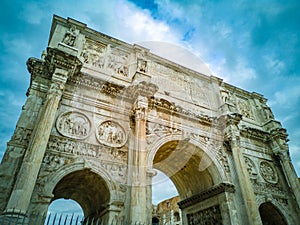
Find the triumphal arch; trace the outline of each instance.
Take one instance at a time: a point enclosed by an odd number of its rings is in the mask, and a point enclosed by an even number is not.
[[[299,182],[290,160],[286,130],[275,119],[263,96],[256,93],[251,93],[226,83],[216,77],[199,73],[153,54],[147,49],[138,45],[131,45],[91,29],[77,21],[54,16],[47,48],[40,59],[29,58],[27,65],[31,80],[24,105],[14,133],[7,145],[7,149],[0,168],[0,203],[1,217],[13,217],[15,213],[22,215],[46,213],[50,202],[60,198],[74,199],[82,207],[85,217],[102,218],[109,222],[117,218],[124,218],[128,224],[137,222],[151,223],[151,184],[156,169],[162,171],[172,180],[178,191],[181,200],[178,204],[182,212],[183,224],[235,224],[297,224],[300,220],[299,205],[300,201]]]

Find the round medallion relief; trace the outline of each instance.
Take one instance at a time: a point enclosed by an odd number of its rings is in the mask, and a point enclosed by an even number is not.
[[[119,147],[123,146],[126,142],[127,139],[126,134],[123,128],[117,123],[110,120],[108,121],[106,121],[100,124],[97,128],[96,136],[99,142],[105,145],[112,147]]]
[[[276,172],[272,165],[268,162],[267,161],[264,161],[260,162],[260,173],[264,179],[266,181],[270,183],[272,183],[276,184],[278,181],[278,177]]]
[[[78,139],[82,139],[86,138],[89,134],[91,129],[91,123],[87,116],[82,113],[74,111],[68,111],[70,112],[65,112],[60,115],[57,120],[56,125],[58,132],[63,135],[71,138]]]

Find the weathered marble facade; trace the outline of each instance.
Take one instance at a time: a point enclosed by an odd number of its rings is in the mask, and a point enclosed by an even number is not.
[[[30,58],[27,63],[31,78],[26,101],[0,167],[0,209],[3,217],[8,217],[17,211],[25,214],[46,212],[51,201],[61,198],[73,199],[80,204],[86,217],[103,218],[109,221],[116,218],[125,218],[129,224],[134,221],[151,223],[151,182],[157,168],[171,178],[179,193],[183,224],[242,224],[268,224],[275,220],[279,224],[297,224],[300,220],[299,206],[300,202],[299,182],[290,160],[286,130],[276,120],[262,95],[245,91],[224,82],[219,78],[198,73],[152,54],[149,50],[137,45],[131,45],[98,32],[77,21],[54,16],[48,46],[41,59]]]

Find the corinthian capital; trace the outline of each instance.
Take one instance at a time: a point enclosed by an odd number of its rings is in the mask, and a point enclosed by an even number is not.
[[[67,71],[68,71],[68,76],[72,76],[80,71],[82,64],[80,60],[77,57],[60,50],[55,48],[48,48],[47,50],[47,54],[45,58],[45,63],[47,67],[50,74],[55,74],[53,73],[57,70],[55,69],[61,69]]]

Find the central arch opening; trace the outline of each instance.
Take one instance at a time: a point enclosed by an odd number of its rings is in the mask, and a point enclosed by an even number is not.
[[[176,140],[167,142],[160,146],[153,157],[153,168],[159,172],[153,179],[152,182],[153,187],[152,189],[156,196],[152,196],[155,198],[166,191],[174,189],[179,197],[172,197],[169,199],[160,199],[162,200],[156,207],[156,214],[151,214],[161,222],[169,222],[172,224],[182,224],[182,213],[177,204],[180,201],[207,190],[211,188],[218,180],[215,165],[205,152],[187,140]],[[153,199],[155,204],[158,199]],[[161,188],[156,188],[157,184]]]
[[[213,164],[212,162],[203,150],[185,140],[183,141],[171,141],[166,143],[162,145],[156,153],[153,160],[153,168],[162,171],[166,176],[170,178],[176,187],[181,198],[184,199],[200,192],[208,189],[213,186],[214,182],[209,170]]]
[[[110,194],[109,189],[104,179],[99,175],[87,169],[83,169],[85,170],[76,171],[68,174],[59,181],[55,187],[53,191],[54,197],[52,200],[53,204],[56,199],[70,199],[75,201],[81,208],[83,212],[85,218],[93,218],[97,219],[103,217],[105,213],[105,210],[108,205],[110,198]]]

